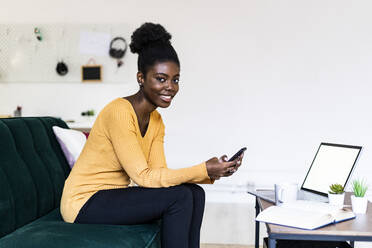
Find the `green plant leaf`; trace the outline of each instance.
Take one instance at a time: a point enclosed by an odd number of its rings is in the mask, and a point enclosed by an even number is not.
[[[353,192],[354,190],[354,195],[357,197],[364,197],[368,188],[368,187],[364,181],[365,180],[355,179],[352,184]]]
[[[344,187],[340,184],[333,184],[329,186],[330,188],[330,189],[329,193],[332,194],[340,194],[344,193]]]

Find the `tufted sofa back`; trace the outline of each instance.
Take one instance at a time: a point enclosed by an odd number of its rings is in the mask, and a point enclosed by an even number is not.
[[[59,126],[63,128],[68,128],[66,124],[62,120],[51,117],[27,117],[23,118],[16,118],[0,119],[0,238],[20,227],[46,214],[59,206],[61,196],[65,180],[68,175],[70,170],[66,160],[53,133],[52,126]]]

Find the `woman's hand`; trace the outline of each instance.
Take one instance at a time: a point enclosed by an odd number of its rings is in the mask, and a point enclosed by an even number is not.
[[[215,157],[210,159],[206,162],[206,166],[208,174],[208,176],[212,179],[217,180],[221,177],[226,177],[230,176],[237,171],[237,170],[240,166],[241,165],[244,154],[244,153],[236,159],[230,162],[226,161],[228,160],[226,155],[224,155],[218,159]]]

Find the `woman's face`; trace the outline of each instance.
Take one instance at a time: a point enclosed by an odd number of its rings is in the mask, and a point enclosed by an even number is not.
[[[144,95],[151,103],[157,107],[167,108],[171,103],[172,100],[177,93],[179,89],[179,85],[180,69],[178,65],[173,62],[170,61],[166,62],[158,62],[147,71],[146,78],[141,71],[137,75],[138,83],[142,86],[141,90],[143,91]]]

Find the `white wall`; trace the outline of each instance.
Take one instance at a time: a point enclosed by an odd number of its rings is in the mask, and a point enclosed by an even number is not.
[[[359,145],[364,145],[364,150],[355,173],[368,179],[371,175],[372,154],[370,150],[372,146],[371,84],[372,78],[372,34],[370,30],[372,1],[322,0],[287,0],[173,1],[169,0],[147,1],[141,0],[131,1],[127,0],[53,1],[40,0],[28,1],[11,1],[1,0],[0,23],[26,23],[60,22],[83,23],[127,23],[133,30],[145,21],[161,22],[173,35],[173,43],[181,58],[181,90],[170,108],[161,111],[166,124],[166,147],[167,159],[170,167],[183,167],[226,153],[230,155],[244,145],[248,148],[243,166],[236,175],[218,183],[252,183],[269,186],[276,181],[291,180],[301,182],[319,144],[323,141]],[[26,83],[12,84],[0,83],[0,114],[11,113],[18,103],[24,106],[24,115],[51,115],[75,119],[83,109],[94,108],[98,111],[113,98],[134,93],[137,88],[135,80],[136,66],[136,56],[128,54],[125,68],[128,72],[122,84],[99,84],[95,85],[50,83],[30,84]],[[88,2],[91,6],[88,10],[84,7]]]

